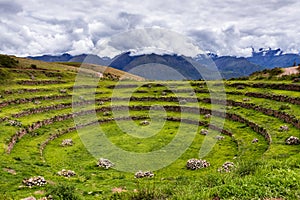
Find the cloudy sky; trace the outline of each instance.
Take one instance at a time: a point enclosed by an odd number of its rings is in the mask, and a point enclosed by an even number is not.
[[[119,34],[137,29],[150,28],[161,28],[175,32],[194,41],[203,51],[210,51],[222,55],[234,55],[243,56],[251,54],[251,47],[258,48],[263,47],[280,48],[286,52],[300,53],[300,0],[271,0],[267,1],[255,0],[236,1],[232,0],[192,0],[188,1],[176,0],[147,0],[143,1],[137,0],[120,1],[110,0],[77,1],[55,0],[40,1],[36,0],[0,0],[0,53],[22,56],[49,54],[58,54],[66,52],[73,54],[90,53],[96,48],[100,41],[107,39]],[[124,43],[129,41],[133,42],[141,42],[138,37],[146,37],[141,34],[135,34],[136,39],[129,38],[117,41]],[[173,43],[169,41],[169,47]],[[154,43],[160,39],[156,38]]]

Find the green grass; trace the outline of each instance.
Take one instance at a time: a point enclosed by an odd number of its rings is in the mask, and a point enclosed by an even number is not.
[[[299,129],[276,118],[253,110],[239,107],[226,107],[227,112],[237,114],[265,128],[272,137],[271,145],[259,134],[245,124],[217,117],[212,118],[216,125],[232,133],[231,137],[209,129],[210,135],[224,135],[224,140],[216,141],[211,150],[204,158],[212,165],[207,168],[193,171],[185,169],[187,160],[193,158],[199,158],[199,152],[207,136],[200,135],[200,130],[208,127],[170,121],[164,121],[165,116],[209,123],[212,119],[207,119],[202,115],[185,112],[173,112],[161,110],[131,110],[128,114],[132,117],[143,117],[151,123],[147,126],[140,125],[141,120],[122,120],[87,126],[76,131],[68,132],[49,142],[41,155],[40,146],[54,134],[75,126],[74,120],[70,119],[54,123],[40,128],[24,136],[18,140],[10,154],[6,153],[7,146],[12,136],[21,128],[8,125],[8,121],[0,122],[0,177],[0,199],[20,199],[31,196],[41,198],[50,194],[57,199],[210,199],[217,197],[224,199],[269,199],[273,198],[292,199],[300,199],[300,170],[299,145],[290,146],[285,144],[285,139],[291,135],[300,137]],[[41,96],[62,95],[59,89],[68,89],[66,93],[82,96],[88,100],[95,96],[89,94],[96,90],[84,88],[72,90],[79,63],[46,63],[20,58],[12,58],[18,61],[17,66],[9,68],[0,67],[0,102],[11,100]],[[98,157],[94,157],[91,152],[96,152],[107,146],[99,140],[104,135],[111,144],[125,151],[139,154],[160,151],[173,142],[178,136],[177,145],[191,141],[179,157],[165,167],[154,171],[155,176],[151,178],[139,179],[134,178],[134,172],[125,172],[114,169],[102,169],[96,166]],[[110,80],[101,80],[97,85],[95,99],[115,97],[161,97],[210,98],[210,94],[201,92],[191,95],[191,88],[203,91],[209,88],[200,81],[148,81],[137,82],[130,80],[118,82]],[[42,100],[39,104],[29,103],[10,105],[0,108],[0,118],[8,117],[10,119],[21,121],[23,127],[59,115],[69,114],[73,112],[72,108],[59,109],[33,114],[15,119],[11,115],[31,109],[72,102],[72,97],[56,100]],[[300,105],[266,99],[249,97],[251,103],[266,108],[283,111],[300,119]],[[275,90],[268,88],[258,88],[246,87],[240,90],[226,86],[226,92],[240,91],[242,95],[227,94],[227,99],[243,102],[245,92],[254,92],[299,97],[300,93],[296,91]],[[108,101],[101,104],[95,104],[96,108],[115,106],[178,106],[179,102],[153,101],[128,101],[122,100]],[[98,120],[128,116],[126,112],[122,110],[106,116],[103,112],[81,116],[76,120],[83,124],[93,120]],[[22,186],[22,179],[40,175],[48,181],[47,186],[30,188]],[[66,83],[45,85],[21,85],[16,81],[31,80],[31,74],[36,81],[45,80],[62,80]],[[199,101],[194,103],[188,102],[182,106],[221,110],[226,109],[221,105],[213,105]],[[291,80],[267,80],[247,81],[229,81],[225,83],[282,83],[291,84]],[[221,173],[217,171],[227,160],[235,163],[235,169],[229,173]],[[58,176],[57,172],[63,169],[68,169],[76,171],[76,176],[69,178]],[[219,81],[213,81],[208,85],[215,85],[211,90],[217,93],[223,90]],[[62,140],[70,138],[74,141],[74,145],[69,147],[61,147]],[[91,65],[86,72],[93,73],[106,68]],[[92,109],[94,105],[91,104],[74,109],[80,111]],[[288,125],[290,131],[282,132],[277,129],[284,124]],[[17,92],[21,89],[41,89],[37,92]],[[89,79],[82,83],[85,85],[94,84],[96,79]],[[122,188],[123,193],[112,193],[113,188]],[[140,164],[148,167],[156,159]],[[111,85],[122,85],[122,88],[111,89]],[[94,145],[92,150],[85,147],[87,143]],[[143,161],[139,156],[132,163]],[[8,173],[7,169],[15,170],[16,174]],[[119,76],[122,72],[109,70]],[[251,143],[254,138],[258,139],[259,143]],[[13,92],[6,95],[7,89]],[[36,69],[32,69],[32,64],[36,65]],[[170,152],[170,156],[178,152]],[[138,78],[128,74],[132,78]]]

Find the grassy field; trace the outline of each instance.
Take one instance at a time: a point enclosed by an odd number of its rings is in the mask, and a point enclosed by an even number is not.
[[[212,81],[208,83],[201,81],[146,81],[139,77],[98,66],[90,65],[85,68],[81,83],[77,75],[80,65],[76,63],[47,63],[12,57],[17,61],[11,66],[0,66],[0,142],[1,146],[0,171],[0,199],[20,199],[31,196],[39,199],[51,195],[56,199],[213,199],[300,199],[300,145],[286,145],[286,139],[292,136],[300,138],[300,106],[299,102],[300,92],[292,89],[299,84],[288,80],[232,80],[224,82],[226,94],[227,105],[219,98],[222,91],[222,81]],[[104,136],[112,145],[130,153],[134,156],[122,157],[115,161],[116,168],[104,169],[97,166],[97,160],[101,157],[93,156],[91,149],[86,147],[90,143],[94,149],[101,149],[110,156],[104,143],[94,143]],[[135,178],[134,174],[139,170],[151,170],[151,162],[164,162],[164,146],[172,145],[175,140],[175,145],[188,144],[184,152],[166,166],[154,171],[154,178]],[[186,166],[188,159],[199,158],[199,152],[207,139],[214,144],[204,159],[210,163],[209,167],[190,171]],[[22,183],[23,179],[42,175],[48,181],[45,186],[27,187]],[[145,161],[133,155],[145,154],[156,151],[162,153],[153,160]],[[219,172],[218,169],[227,161],[235,163],[232,172]],[[73,170],[77,175],[68,178],[57,175],[62,169]],[[119,171],[117,165],[124,161],[128,161],[129,171]],[[29,130],[33,125],[37,127],[23,135],[18,135],[16,142],[11,141],[21,129]],[[74,145],[64,147],[60,145],[64,139],[72,139]],[[98,83],[97,71],[103,72],[104,76]],[[274,84],[284,84],[284,88],[274,90]],[[73,88],[76,78],[78,84],[85,86]],[[282,124],[288,127],[287,131],[280,131]],[[208,135],[201,134],[202,129],[208,129]],[[216,140],[214,136],[224,136],[222,140]],[[212,113],[211,117],[207,119],[207,113]],[[171,158],[176,152],[169,152]],[[142,124],[146,120],[150,125]],[[256,86],[264,83],[263,87]],[[256,137],[257,143],[252,142]]]

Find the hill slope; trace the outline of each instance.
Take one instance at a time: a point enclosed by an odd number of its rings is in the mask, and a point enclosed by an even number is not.
[[[98,77],[100,72],[104,77],[109,76],[107,75],[112,76],[117,79],[129,79],[138,81],[143,80],[144,80],[144,78],[116,69],[110,67],[97,65],[95,64],[84,64],[84,66],[81,66],[81,63],[73,62],[46,62],[38,60],[34,60],[27,58],[23,58],[12,56],[10,56],[12,59],[18,61],[12,66],[9,67],[13,68],[17,68],[21,70],[30,70],[34,71],[43,70],[54,70],[62,73],[65,72],[78,72],[78,70],[83,70],[88,73],[92,74]],[[1,56],[5,57],[9,56],[3,55]]]

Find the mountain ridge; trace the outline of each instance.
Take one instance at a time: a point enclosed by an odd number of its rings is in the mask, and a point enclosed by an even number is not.
[[[56,56],[47,55],[32,57],[27,57],[36,60],[40,60],[48,62],[82,62],[107,66],[126,71],[131,71],[135,66],[144,65],[149,63],[153,63],[170,66],[187,78],[196,80],[202,78],[200,74],[193,69],[191,65],[185,62],[186,58],[182,55],[168,54],[159,55],[154,53],[150,54],[145,54],[131,55],[130,52],[125,52],[111,59],[107,57],[100,57],[97,55],[89,54],[71,55],[67,53]],[[212,59],[222,75],[226,79],[250,75],[254,72],[266,69],[272,69],[276,67],[282,67],[280,68],[294,66],[300,63],[300,54],[285,53],[280,49],[266,49],[260,48],[257,52],[252,48],[252,56],[248,57],[226,56],[219,56],[213,53],[207,53],[207,55],[203,55],[199,54],[197,57],[191,58],[200,63],[201,63],[201,57],[206,56]],[[140,73],[135,75],[141,75]]]

